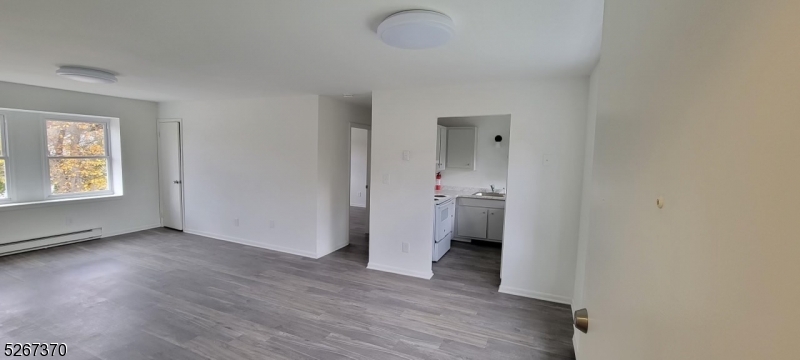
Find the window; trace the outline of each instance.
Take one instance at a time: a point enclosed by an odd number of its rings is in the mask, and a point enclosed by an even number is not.
[[[108,138],[108,123],[101,121],[96,122],[65,120],[46,120],[46,139],[47,169],[49,179],[50,195],[56,196],[110,193],[112,189],[109,168],[111,161]]]
[[[6,134],[5,117],[2,115],[0,115],[0,201],[8,199],[8,194],[7,167],[6,163],[7,163],[8,156]]]
[[[63,203],[75,201],[93,201],[92,199],[123,196],[122,159],[120,141],[120,118],[110,117],[46,112],[0,108],[0,210],[44,203]]]

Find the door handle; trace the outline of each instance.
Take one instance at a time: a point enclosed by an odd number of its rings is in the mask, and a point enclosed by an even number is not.
[[[176,184],[180,184],[183,182],[179,180],[174,180],[173,183]]]
[[[574,326],[579,330],[584,333],[588,332],[589,321],[587,309],[580,309],[575,311],[574,316]]]

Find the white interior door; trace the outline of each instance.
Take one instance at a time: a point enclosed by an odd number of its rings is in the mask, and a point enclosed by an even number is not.
[[[160,122],[158,125],[158,140],[160,203],[162,226],[172,228],[178,230],[183,230],[183,198],[182,200],[183,188],[182,179],[180,122]]]
[[[370,191],[371,135],[370,125],[356,123],[350,123],[350,183],[349,187],[350,195],[350,205],[365,208],[366,214],[366,218],[365,233],[369,232]]]
[[[369,234],[370,204],[370,191],[371,157],[371,129],[367,127],[367,162],[366,193],[366,224],[365,226],[367,234]]]

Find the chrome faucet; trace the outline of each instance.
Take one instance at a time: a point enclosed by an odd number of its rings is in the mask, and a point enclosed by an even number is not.
[[[495,192],[495,187],[492,183],[490,186],[491,190],[491,192]]]

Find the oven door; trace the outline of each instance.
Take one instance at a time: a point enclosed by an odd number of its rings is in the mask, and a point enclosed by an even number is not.
[[[438,242],[445,238],[452,232],[453,228],[453,213],[454,207],[448,205],[443,204],[436,207],[436,232],[435,241]]]

